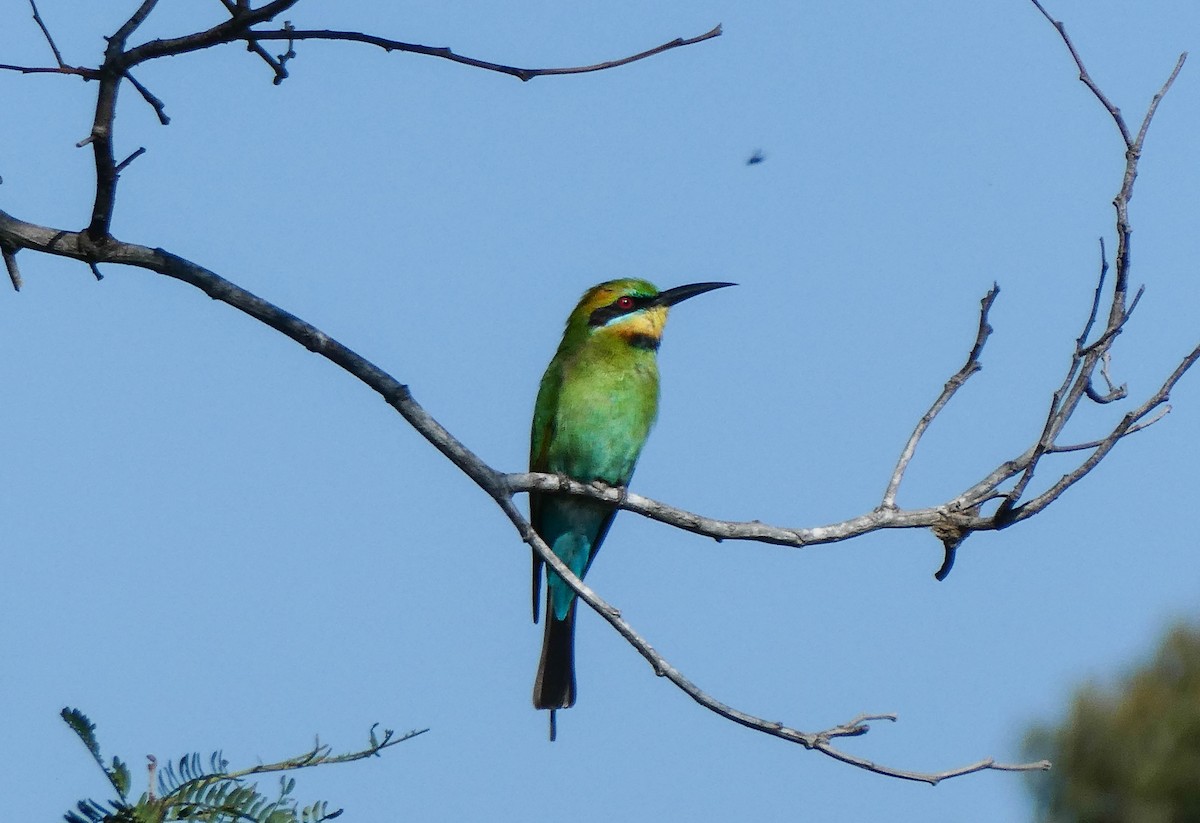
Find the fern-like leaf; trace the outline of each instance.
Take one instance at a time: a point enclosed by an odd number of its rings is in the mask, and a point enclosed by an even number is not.
[[[128,806],[128,794],[131,783],[129,769],[119,758],[114,757],[111,766],[106,765],[101,755],[99,745],[95,733],[96,726],[84,713],[77,709],[66,707],[59,712],[62,718],[86,746],[116,791],[123,807]]]
[[[80,710],[68,707],[64,707],[59,714],[62,718],[77,735],[96,759],[101,762],[99,746],[95,736],[95,724]]]
[[[123,799],[127,798],[131,785],[131,776],[127,765],[117,757],[115,755],[112,760],[112,765],[106,771],[118,794]]]
[[[364,750],[334,755],[328,746],[317,741],[312,749],[300,755],[276,763],[261,764],[231,773],[221,751],[214,752],[205,760],[198,752],[183,756],[176,761],[164,760],[156,770],[158,793],[144,793],[134,806],[127,800],[132,781],[129,767],[117,756],[108,765],[102,760],[93,722],[77,709],[63,708],[61,716],[86,746],[118,794],[118,800],[103,802],[84,800],[65,815],[66,823],[160,823],[185,820],[200,823],[323,823],[342,815],[342,809],[329,810],[327,801],[318,801],[301,809],[292,794],[297,781],[285,773],[280,775],[278,791],[273,798],[259,791],[258,785],[244,782],[249,776],[269,772],[284,772],[332,763],[349,762],[379,755],[381,750],[418,735],[424,731],[412,731],[398,738],[387,728],[380,738],[373,725],[369,733],[371,746]]]
[[[332,812],[328,812],[328,803],[325,801],[318,801],[318,802],[301,810],[300,823],[322,823],[325,821],[331,820],[339,816],[343,813],[344,809],[337,809]]]
[[[67,812],[64,817],[67,823],[138,823],[131,807],[123,803],[103,803],[92,800],[84,800],[78,802],[75,810]]]

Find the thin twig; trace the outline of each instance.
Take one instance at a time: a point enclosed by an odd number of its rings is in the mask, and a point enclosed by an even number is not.
[[[164,103],[152,93],[130,73],[126,72],[125,77],[135,88],[143,98],[154,110],[161,124],[165,126],[170,124],[170,118],[166,115]]]
[[[307,30],[285,29],[277,31],[252,30],[242,35],[241,39],[261,41],[270,40],[285,40],[289,41],[310,40],[345,41],[358,42],[376,46],[388,51],[399,51],[427,55],[449,60],[476,68],[510,75],[524,81],[540,76],[576,74],[606,70],[645,59],[669,50],[695,44],[722,35],[722,26],[718,24],[708,32],[692,38],[678,38],[642,52],[626,57],[584,66],[553,68],[522,68],[478,59],[457,54],[447,47],[434,47],[385,38],[358,32],[327,30]]]
[[[1106,393],[1102,394],[1096,390],[1092,379],[1088,379],[1085,391],[1090,400],[1098,404],[1105,405],[1127,397],[1127,386],[1123,384],[1117,385],[1113,382],[1110,372],[1112,357],[1111,350],[1105,348],[1099,355],[1099,373],[1107,388]],[[1127,318],[1132,311],[1126,313]]]
[[[1054,26],[1078,68],[1080,79],[1107,110],[1120,132],[1126,148],[1126,161],[1120,189],[1113,202],[1116,213],[1117,251],[1115,261],[1116,276],[1105,329],[1093,343],[1085,344],[1097,317],[1099,300],[1108,266],[1103,246],[1100,277],[1093,300],[1092,310],[1077,343],[1063,383],[1053,395],[1041,435],[1020,470],[1021,477],[1005,497],[995,516],[999,524],[1006,525],[1029,516],[1029,505],[1021,506],[1022,516],[1016,517],[1017,506],[1032,480],[1041,457],[1056,450],[1055,441],[1085,396],[1102,404],[1123,398],[1124,386],[1111,389],[1107,394],[1100,394],[1094,387],[1094,374],[1099,367],[1102,371],[1101,377],[1107,379],[1107,363],[1111,346],[1128,321],[1144,290],[1139,289],[1128,309],[1124,306],[1128,284],[1130,238],[1132,230],[1128,215],[1128,203],[1132,196],[1142,144],[1155,111],[1181,70],[1187,53],[1180,57],[1171,73],[1151,102],[1136,139],[1132,138],[1120,111],[1095,84],[1085,66],[1080,55],[1062,23],[1053,19],[1038,0],[1030,1]],[[1051,487],[1061,493],[1094,467],[1095,453],[1066,477],[1073,479],[1065,483],[1061,480]],[[1106,454],[1124,434],[1114,431],[1113,439],[1097,449],[1098,453]],[[1048,502],[1044,494],[1038,497],[1040,509]],[[1127,418],[1124,427],[1132,424]]]
[[[935,785],[944,780],[988,770],[1020,772],[1045,771],[1051,769],[1051,763],[1047,760],[1030,763],[1016,764],[999,763],[990,757],[965,766],[937,773],[923,773],[889,769],[866,759],[853,756],[819,743],[814,748],[844,763],[877,773],[898,778]]]
[[[118,175],[134,161],[138,157],[146,152],[146,148],[144,146],[137,149],[116,165],[114,171]]]
[[[1138,289],[1124,314],[1124,318],[1123,322],[1127,322],[1132,315],[1145,292],[1145,285],[1143,284]]]
[[[1133,146],[1140,154],[1149,127],[1160,103],[1172,86],[1182,69],[1188,56],[1188,52],[1182,52],[1169,76],[1160,89],[1153,97],[1141,125]]]
[[[234,39],[246,26],[265,21],[295,4],[299,0],[274,0],[246,13],[241,20],[231,20],[196,34],[170,40],[157,39],[129,51],[125,49],[128,38],[146,20],[159,0],[143,0],[138,8],[108,40],[103,62],[99,70],[99,87],[93,123],[89,140],[93,148],[96,172],[96,187],[91,220],[86,231],[86,238],[95,248],[109,242],[119,174],[118,165],[115,159],[113,134],[117,97],[121,81],[128,76],[130,69],[147,59],[183,53]],[[164,44],[189,44],[175,51],[163,50]]]
[[[160,0],[143,0],[140,6],[125,22],[110,39],[110,43],[114,40],[118,41],[122,49],[129,36],[146,20]]]
[[[1014,514],[1013,521],[1027,519],[1042,510],[1090,472],[1115,446],[1122,439],[1130,433],[1136,423],[1156,409],[1167,402],[1170,393],[1178,381],[1200,358],[1200,345],[1189,353],[1166,379],[1157,393],[1136,409],[1127,413],[1109,435],[1101,442],[1090,456],[1074,470],[1063,476],[1047,490],[1020,507]]]
[[[716,37],[721,33],[720,25],[703,35],[687,39],[681,38],[632,56],[595,65],[562,69],[519,69],[456,55],[448,49],[440,49],[369,36],[361,33],[324,31],[298,32],[286,23],[280,31],[254,32],[250,27],[270,20],[295,4],[298,0],[274,0],[255,9],[239,3],[231,11],[231,19],[206,30],[177,38],[152,40],[126,51],[125,42],[153,11],[158,0],[143,0],[142,4],[108,41],[104,61],[98,72],[100,83],[92,129],[88,141],[93,146],[96,172],[96,190],[87,236],[92,245],[102,245],[109,241],[119,172],[113,148],[113,132],[117,95],[121,79],[129,76],[130,69],[148,60],[166,56],[175,56],[233,41],[286,40],[290,43],[300,39],[344,39],[370,43],[387,49],[429,54],[484,69],[512,74],[526,80],[541,74],[566,74],[595,71],[627,64],[665,51]],[[135,82],[138,89],[163,118],[160,101]],[[285,54],[273,66],[277,72],[276,83],[283,77]]]
[[[411,730],[399,736],[391,729],[385,729],[383,736],[361,750],[335,755],[331,753],[332,749],[328,744],[320,744],[319,739],[309,751],[295,757],[269,764],[261,764],[228,773],[221,776],[227,779],[237,779],[258,774],[307,768],[328,764],[352,762],[376,756],[382,751],[430,731],[427,729]],[[375,726],[371,729],[373,737]]]
[[[0,242],[0,254],[3,258],[8,275],[15,291],[20,291],[22,284],[22,280],[16,256],[16,249],[5,242]]]
[[[1087,398],[1100,405],[1105,405],[1127,398],[1127,388],[1124,384],[1113,388],[1110,383],[1109,392],[1102,394],[1096,389],[1092,380],[1088,379],[1084,386],[1084,392]],[[1047,451],[1047,453],[1053,452],[1053,447]],[[1102,368],[1102,374],[1107,380],[1107,375],[1103,373]],[[1105,351],[1105,356],[1109,353]]]
[[[1104,438],[1066,446],[1056,445],[1047,453],[1063,453],[1094,449],[1099,447],[1107,441],[1108,437]],[[1130,427],[1123,435],[1127,436],[1143,430],[1163,419],[1171,410],[1170,405],[1164,405],[1155,416]]]
[[[1114,383],[1109,370],[1111,365],[1111,351],[1105,351],[1102,355],[1099,369],[1101,376],[1105,383],[1108,389],[1108,396],[1113,397],[1118,394],[1122,398],[1126,396],[1126,386],[1122,383],[1119,387]]]
[[[271,68],[274,73],[273,84],[278,85],[289,76],[282,60],[276,60],[256,39],[248,39],[247,44],[247,51],[257,55]],[[233,18],[240,19],[247,9],[245,3],[240,1],[236,3],[232,0],[219,0]]]
[[[35,0],[29,0],[32,10],[33,18],[35,22],[41,30],[52,52],[58,66],[61,70],[67,67],[57,46],[46,25],[41,17],[37,6]]]
[[[1120,131],[1123,140],[1127,148],[1132,145],[1132,140],[1119,108],[1115,106],[1094,82],[1084,65],[1080,56],[1075,46],[1067,34],[1063,23],[1053,18],[1038,0],[1030,0],[1033,4],[1058,32],[1067,48],[1079,71],[1079,80],[1085,84],[1109,113]]]
[[[881,504],[882,508],[895,508],[895,498],[907,467],[915,453],[916,448],[925,431],[949,401],[971,376],[982,368],[979,360],[984,346],[993,329],[988,322],[989,312],[1000,290],[995,283],[981,300],[979,322],[975,341],[963,367],[946,382],[941,393],[927,412],[921,418],[907,441],[887,486]]]
[[[1082,352],[1097,318],[1100,304],[1102,299],[1104,286],[1109,266],[1106,254],[1105,240],[1103,236],[1099,237],[1100,254],[1100,270],[1089,315],[1081,334],[1077,339],[1076,346],[1077,352]]]
[[[63,66],[57,67],[33,67],[8,64],[0,64],[0,70],[17,72],[23,74],[58,74],[79,76],[86,80],[99,80],[99,74],[96,70],[84,67]]]
[[[385,729],[382,738],[376,735],[377,724],[370,729],[371,742],[366,748],[333,756],[331,747],[316,740],[312,749],[294,757],[268,764],[259,763],[254,766],[229,772],[220,771],[212,774],[203,774],[179,784],[164,799],[163,811],[181,803],[190,803],[195,790],[208,784],[226,781],[238,781],[257,774],[292,771],[330,764],[350,762],[378,756],[382,751],[426,733],[429,729],[415,729],[398,736],[392,729]],[[151,778],[151,799],[153,800],[154,782]],[[151,773],[155,767],[151,757]]]
[[[289,61],[297,56],[294,38],[289,37],[287,41],[287,50],[283,53],[276,56],[277,65],[279,69],[273,83],[278,86],[288,75],[286,66]],[[289,21],[285,21],[283,27],[285,31],[294,31],[293,26]]]

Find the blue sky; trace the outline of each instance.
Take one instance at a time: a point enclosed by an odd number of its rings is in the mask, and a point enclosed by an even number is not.
[[[354,28],[520,66],[591,64],[724,24],[724,37],[610,72],[521,82],[442,61],[346,44],[302,43],[281,88],[257,60],[236,46],[158,62],[137,72],[173,117],[168,128],[126,87],[117,121],[119,150],[148,149],[123,176],[113,233],[186,256],[315,324],[407,383],[426,408],[484,459],[505,470],[524,469],[533,396],[567,314],[587,285],[617,276],[644,276],[664,287],[708,279],[742,284],[678,307],[661,353],[664,401],[633,490],[708,515],[811,527],[863,513],[877,504],[904,439],[972,343],[980,296],[1000,282],[984,364],[923,441],[898,500],[913,508],[946,500],[1033,441],[1088,307],[1124,157],[1116,129],[1083,86],[1055,32],[1028,2],[607,3],[302,4],[289,18],[300,28]],[[133,762],[221,748],[235,766],[299,753],[319,735],[340,750],[361,745],[371,724],[432,730],[378,760],[299,775],[300,798],[329,798],[354,820],[516,820],[550,813],[578,820],[1014,821],[1030,816],[1022,777],[987,772],[930,787],[880,778],[731,725],[693,705],[591,613],[579,620],[579,705],[562,715],[555,745],[529,699],[542,631],[528,622],[528,551],[495,507],[369,390],[282,336],[174,280],[109,266],[98,284],[83,265],[25,254],[25,290],[0,296],[3,562],[0,584],[4,789],[12,819],[49,820],[106,786],[57,713],[76,705],[97,721],[103,750]],[[701,688],[744,710],[814,731],[871,711],[901,715],[844,748],[894,766],[938,771],[989,756],[1015,760],[1026,724],[1056,715],[1077,683],[1110,678],[1142,658],[1171,619],[1196,616],[1200,558],[1188,519],[1197,486],[1200,383],[1194,374],[1178,387],[1168,419],[1124,442],[1094,474],[1033,521],[968,540],[948,581],[934,582],[942,548],[928,532],[893,532],[806,550],[706,540],[622,513],[588,582]],[[1199,338],[1200,66],[1191,63],[1159,109],[1132,202],[1134,279],[1148,291],[1115,351],[1114,374],[1140,402]],[[90,129],[93,87],[74,78],[0,75],[0,208],[31,222],[78,229],[90,216],[91,154],[73,147]],[[1200,46],[1200,8],[1193,2],[1124,3],[1051,1],[1105,92],[1136,122],[1182,51]],[[41,2],[68,63],[90,63],[133,4]],[[22,0],[0,2],[0,63],[47,64],[48,54]],[[219,3],[163,3],[141,36],[171,36],[221,19]],[[1126,408],[1083,408],[1072,431],[1083,441],[1107,430]],[[1065,460],[1042,468],[1043,483],[1069,468]]]

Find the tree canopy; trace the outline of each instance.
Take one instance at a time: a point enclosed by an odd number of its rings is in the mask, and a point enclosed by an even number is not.
[[[1088,682],[1075,693],[1066,717],[1057,725],[1040,725],[1031,730],[1026,741],[1027,752],[1053,760],[1054,769],[1031,780],[1041,820],[1054,823],[1174,823],[1200,820],[1200,624],[1179,624],[1169,630],[1151,659],[1112,688]]]

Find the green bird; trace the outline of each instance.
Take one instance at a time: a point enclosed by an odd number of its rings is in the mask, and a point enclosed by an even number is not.
[[[627,486],[657,413],[660,386],[656,357],[670,306],[700,294],[735,284],[719,282],[694,283],[662,291],[642,279],[618,279],[589,288],[568,318],[563,338],[540,383],[531,430],[530,471],[562,474],[584,483],[598,482],[617,487]],[[583,497],[533,491],[530,495],[531,522],[535,530],[577,577],[584,578],[618,510],[612,505]],[[533,693],[534,707],[551,711],[551,740],[555,735],[555,710],[571,707],[577,698],[574,668],[574,629],[576,595],[559,575],[547,567],[546,619],[543,645]],[[538,620],[542,560],[533,553],[532,604],[534,623]]]

